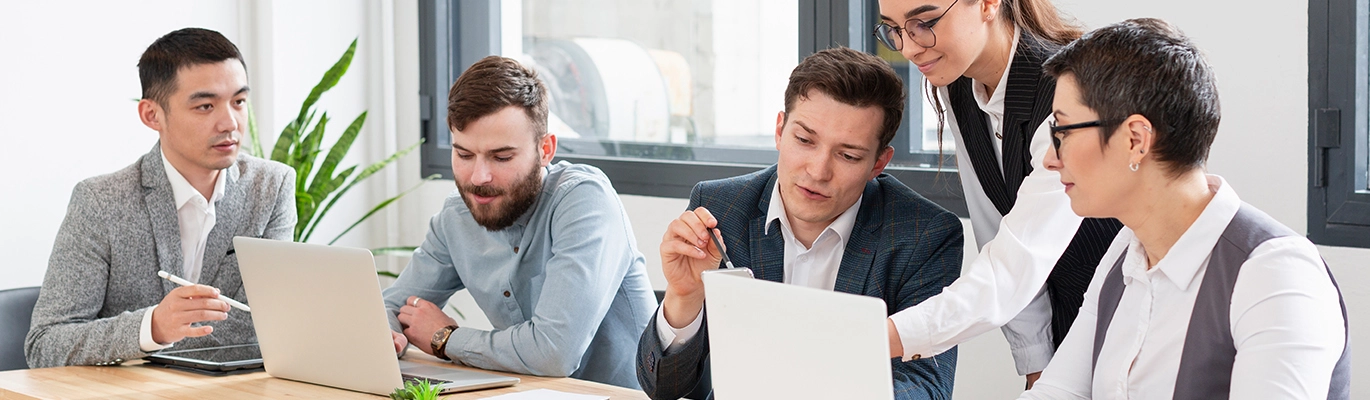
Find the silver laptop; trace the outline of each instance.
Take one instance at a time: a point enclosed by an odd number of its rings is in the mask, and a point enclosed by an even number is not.
[[[519,382],[518,378],[403,361],[396,357],[372,255],[368,250],[239,237],[234,237],[234,243],[243,282],[252,310],[252,316],[266,370],[270,376],[386,396],[412,377],[442,384],[443,393],[510,386]]]
[[[703,275],[711,355],[711,377],[715,398],[723,400],[771,398],[782,399],[894,399],[884,302],[878,298],[841,293],[747,278],[731,274],[707,273]]]

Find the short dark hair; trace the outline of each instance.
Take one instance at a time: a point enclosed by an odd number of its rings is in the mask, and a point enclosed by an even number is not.
[[[534,138],[539,140],[548,133],[548,91],[543,83],[539,80],[535,71],[524,66],[514,59],[497,56],[487,56],[474,64],[459,77],[449,91],[447,123],[455,130],[463,130],[470,122],[495,113],[508,106],[516,106],[523,109],[534,126],[535,132]]]
[[[903,83],[888,63],[873,55],[844,47],[838,47],[823,50],[808,56],[797,65],[790,76],[785,93],[785,104],[786,120],[798,100],[807,96],[810,91],[817,90],[842,103],[857,107],[880,107],[884,114],[876,151],[881,151],[891,143],[902,119],[905,102],[905,93]]]
[[[1216,78],[1204,57],[1187,36],[1171,25],[1159,19],[1139,17],[1097,29],[1064,47],[1043,65],[1047,73],[1058,78],[1065,74],[1072,74],[1080,89],[1082,103],[1098,114],[1103,124],[1101,134],[1104,144],[1128,116],[1136,114],[1146,117],[1153,124],[1154,142],[1150,150],[1175,176],[1203,166],[1219,126],[1221,114]]]
[[[184,28],[167,34],[154,41],[143,53],[138,63],[139,74],[142,90],[142,98],[153,100],[165,107],[169,96],[176,90],[176,74],[180,69],[196,65],[216,63],[235,58],[246,68],[246,64],[240,51],[234,44],[217,31],[200,28]]]

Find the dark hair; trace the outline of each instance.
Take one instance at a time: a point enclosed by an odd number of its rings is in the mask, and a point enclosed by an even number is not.
[[[879,144],[875,151],[882,151],[893,140],[902,118],[905,102],[903,83],[889,64],[876,56],[844,47],[838,47],[823,50],[808,56],[797,65],[790,76],[785,93],[785,105],[786,119],[799,98],[805,98],[811,90],[817,90],[844,104],[859,107],[875,106],[883,110],[883,119],[878,138]]]
[[[1023,35],[1028,35],[1056,46],[1062,46],[1082,36],[1083,28],[1075,21],[1064,18],[1050,0],[1001,0],[1000,12],[1011,25],[1021,29]],[[932,105],[938,119],[938,147],[941,149],[946,110],[941,100],[937,95],[935,87],[925,78],[923,83],[924,95]],[[1015,56],[1010,54],[1010,60]],[[1004,74],[1009,73],[1005,69]]]
[[[539,140],[548,133],[548,91],[535,72],[513,59],[499,56],[487,56],[474,64],[459,77],[449,91],[447,123],[455,130],[463,130],[468,123],[495,113],[508,106],[517,106],[523,109],[534,126],[535,132],[534,139]]]
[[[142,98],[150,99],[166,107],[168,98],[176,89],[176,75],[180,69],[197,65],[215,63],[235,58],[246,68],[246,64],[237,46],[218,32],[201,28],[184,28],[164,35],[152,43],[141,56],[137,65],[142,89]]]
[[[1140,18],[1109,25],[1093,31],[1063,48],[1043,65],[1045,72],[1056,77],[1071,73],[1080,88],[1082,103],[1096,112],[1103,123],[1099,133],[1105,143],[1128,116],[1138,114],[1151,121],[1155,140],[1150,150],[1175,175],[1203,166],[1219,126],[1221,114],[1216,78],[1202,54],[1182,32],[1162,20],[1150,18]]]

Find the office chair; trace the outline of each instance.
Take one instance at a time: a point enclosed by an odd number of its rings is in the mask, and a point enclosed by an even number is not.
[[[40,292],[40,287],[26,287],[4,290],[0,290],[0,321],[4,321],[0,326],[0,371],[28,368],[24,350],[25,339],[30,327],[32,313]]]

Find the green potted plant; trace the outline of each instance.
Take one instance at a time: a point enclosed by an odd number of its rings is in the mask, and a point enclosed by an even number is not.
[[[433,384],[424,378],[419,380],[411,380],[405,382],[404,387],[395,389],[390,395],[391,400],[437,400],[441,388],[437,385]]]
[[[297,174],[296,201],[298,221],[294,233],[293,241],[306,242],[312,237],[320,222],[339,199],[357,184],[416,149],[422,144],[422,140],[358,171],[356,164],[338,171],[339,164],[348,153],[366,121],[367,114],[365,110],[351,122],[321,160],[319,156],[325,152],[321,147],[327,126],[331,119],[326,111],[320,114],[315,105],[321,96],[336,85],[347,71],[355,53],[357,42],[355,38],[343,55],[324,75],[305,100],[296,118],[285,127],[276,141],[269,158],[294,168]],[[379,203],[328,242],[332,244],[373,215],[421,186],[422,182],[396,195]],[[254,114],[249,106],[248,131],[250,145],[246,150],[256,157],[266,157],[258,133]],[[411,253],[414,247],[388,247],[374,250],[379,254]],[[423,179],[427,181],[440,177],[435,173]],[[394,275],[383,271],[382,275]]]

